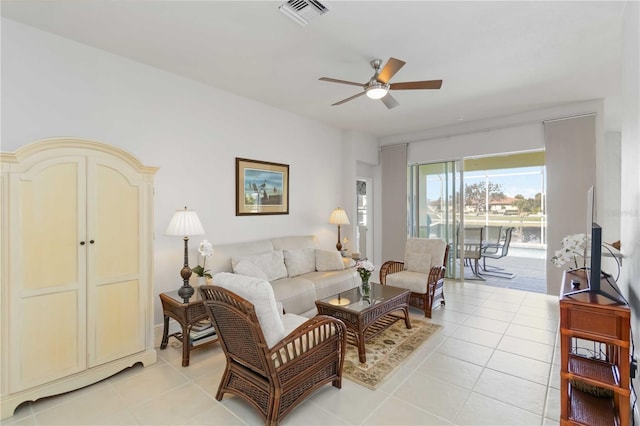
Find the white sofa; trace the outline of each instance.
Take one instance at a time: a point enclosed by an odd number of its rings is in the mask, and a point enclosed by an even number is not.
[[[214,276],[212,284],[215,285],[215,273],[230,272],[268,280],[271,284],[277,301],[282,303],[285,312],[311,317],[316,315],[315,301],[359,286],[360,280],[352,259],[342,258],[336,249],[326,250],[318,248],[317,239],[311,235],[275,238],[214,246],[210,272]]]

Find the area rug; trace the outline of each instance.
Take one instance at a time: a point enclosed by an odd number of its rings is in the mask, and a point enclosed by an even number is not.
[[[368,388],[374,390],[382,383],[430,337],[440,330],[441,326],[416,319],[411,319],[412,328],[407,330],[403,321],[398,321],[386,330],[369,341],[365,343],[366,355],[366,363],[359,363],[357,346],[348,344],[344,364],[343,376],[348,379]]]

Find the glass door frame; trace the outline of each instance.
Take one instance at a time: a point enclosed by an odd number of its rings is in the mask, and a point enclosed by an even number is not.
[[[458,237],[464,238],[464,235],[458,235],[457,229],[464,229],[464,213],[462,208],[464,197],[463,191],[464,187],[462,164],[463,160],[457,160],[416,164],[409,165],[408,176],[409,195],[408,200],[408,237],[431,237],[431,228],[430,217],[427,212],[426,235],[422,235],[421,213],[422,201],[423,197],[425,206],[427,206],[428,179],[421,181],[429,175],[439,175],[441,189],[439,195],[442,213],[440,219],[438,230],[438,237],[446,241],[449,246],[449,255],[446,274],[447,278],[464,279],[464,260],[458,255],[459,249]],[[438,173],[426,173],[425,168],[434,169]],[[440,166],[441,170],[437,171]]]

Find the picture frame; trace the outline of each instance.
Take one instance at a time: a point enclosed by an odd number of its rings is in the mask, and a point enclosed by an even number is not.
[[[289,214],[289,165],[236,157],[236,216],[270,215]]]

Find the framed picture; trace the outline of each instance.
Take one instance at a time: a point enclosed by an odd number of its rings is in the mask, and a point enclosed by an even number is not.
[[[240,158],[236,158],[236,216],[249,215],[262,215],[289,214],[289,166],[285,164],[274,163]]]

